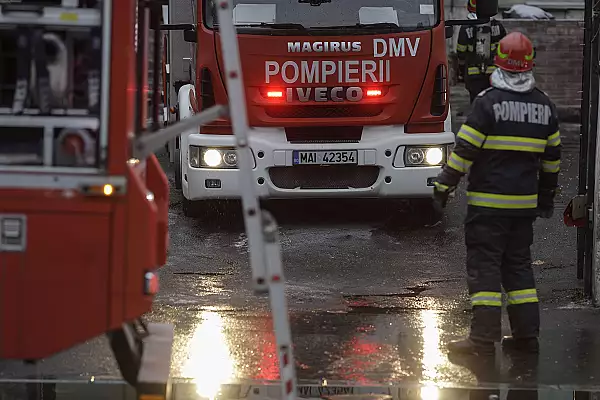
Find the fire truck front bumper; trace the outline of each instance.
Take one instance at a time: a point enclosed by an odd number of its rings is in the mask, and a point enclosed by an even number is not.
[[[250,147],[252,152],[255,187],[259,197],[276,199],[291,198],[328,198],[335,197],[358,198],[427,198],[432,196],[434,180],[450,153],[456,136],[451,132],[416,134],[405,134],[402,126],[365,127],[360,141],[350,143],[294,143],[288,141],[282,128],[253,128],[250,135]],[[192,134],[182,141],[186,151],[182,156],[182,183],[184,196],[189,200],[222,199],[240,199],[241,195],[234,137],[230,135]]]

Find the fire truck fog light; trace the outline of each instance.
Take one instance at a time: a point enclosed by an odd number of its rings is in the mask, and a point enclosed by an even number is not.
[[[222,157],[221,152],[215,149],[209,149],[204,152],[203,157],[203,161],[207,166],[212,167],[218,167],[222,162]]]
[[[109,196],[113,194],[114,190],[113,186],[109,184],[105,184],[107,185],[104,185],[103,190],[104,195]]]
[[[433,147],[426,150],[425,159],[428,165],[437,165],[441,163],[443,159],[443,152],[441,148]]]
[[[221,188],[221,180],[219,179],[206,179],[205,182],[205,187],[211,189],[217,189]]]

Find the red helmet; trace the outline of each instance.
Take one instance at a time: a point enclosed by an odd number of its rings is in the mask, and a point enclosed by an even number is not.
[[[532,70],[534,62],[534,49],[531,41],[523,34],[519,32],[512,32],[503,38],[499,43],[497,49],[497,54],[495,57],[495,64],[501,69],[511,72],[524,72]]]
[[[476,13],[476,0],[468,0],[467,8],[469,13]]]

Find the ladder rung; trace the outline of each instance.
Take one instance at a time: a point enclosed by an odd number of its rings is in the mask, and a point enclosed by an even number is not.
[[[14,172],[19,173],[23,172],[30,173],[52,173],[61,174],[66,173],[82,175],[96,175],[100,174],[103,170],[96,168],[65,167],[42,166],[38,166],[4,165],[0,164],[0,172]]]
[[[53,116],[40,116],[32,119],[31,116],[16,116],[0,115],[0,126],[16,126],[20,127],[24,126],[37,127],[44,127],[77,128],[96,130],[99,129],[99,118],[95,117],[83,117],[71,116],[67,117]]]
[[[101,10],[97,9],[69,8],[53,7],[43,7],[41,15],[34,12],[24,11],[0,11],[0,25],[4,24],[13,25],[41,25],[55,28],[62,27],[66,28],[73,27],[92,27],[101,25]]]
[[[88,116],[91,114],[88,109],[54,109],[50,112],[52,116],[79,116],[83,117]],[[23,115],[32,116],[36,116],[45,117],[40,114],[40,109],[25,109]],[[0,108],[0,115],[14,115],[11,108],[5,107]]]

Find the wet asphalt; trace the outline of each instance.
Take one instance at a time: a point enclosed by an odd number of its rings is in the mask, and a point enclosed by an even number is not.
[[[465,280],[465,252],[462,224],[465,208],[464,190],[452,201],[441,224],[427,227],[425,219],[398,203],[361,201],[290,201],[267,204],[279,223],[298,378],[304,382],[343,381],[361,385],[401,385],[474,386],[483,382],[519,387],[533,385],[570,388],[600,388],[600,312],[585,300],[576,273],[575,231],[562,225],[562,210],[577,188],[578,126],[562,126],[564,149],[561,181],[562,189],[553,219],[536,221],[533,257],[542,310],[541,356],[537,365],[500,355],[493,366],[455,364],[448,360],[444,344],[467,333],[470,315]],[[160,271],[161,289],[148,320],[173,323],[176,330],[171,376],[193,380],[199,394],[211,397],[222,384],[240,380],[275,380],[279,377],[268,299],[255,296],[251,287],[247,240],[241,218],[234,207],[210,221],[193,220],[182,215],[181,196],[172,189],[169,219],[171,247],[167,265]],[[31,377],[55,377],[70,380],[120,378],[105,337],[100,337],[31,367],[15,362],[0,362],[0,379]],[[173,186],[173,175],[162,153],[161,158]],[[455,118],[454,125],[458,127],[462,118]]]

